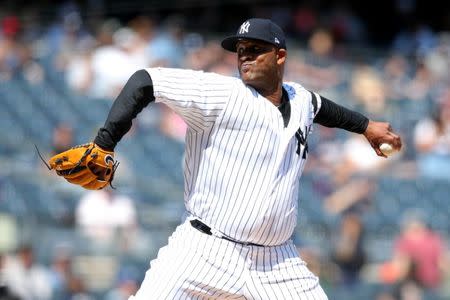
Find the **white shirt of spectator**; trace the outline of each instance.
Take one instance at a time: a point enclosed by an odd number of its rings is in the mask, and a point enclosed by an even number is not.
[[[76,222],[85,234],[93,238],[108,240],[112,237],[116,229],[132,227],[137,223],[137,219],[136,210],[132,200],[124,195],[113,194],[110,196],[107,191],[102,190],[89,192],[82,197],[76,210]]]

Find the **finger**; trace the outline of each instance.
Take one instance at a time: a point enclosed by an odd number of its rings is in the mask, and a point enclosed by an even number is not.
[[[394,134],[393,137],[391,144],[393,145],[394,149],[399,150],[402,148],[402,142],[400,136]]]
[[[387,138],[380,141],[380,145],[383,143],[387,143],[393,146],[395,150],[400,150],[402,146],[402,144],[400,136],[392,132],[388,132],[387,135],[388,135]]]
[[[378,156],[386,158],[388,157],[382,153],[378,146],[373,146],[373,148]]]

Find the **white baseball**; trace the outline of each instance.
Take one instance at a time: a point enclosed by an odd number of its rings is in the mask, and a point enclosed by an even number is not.
[[[387,143],[382,143],[379,147],[380,150],[384,155],[389,156],[393,154],[396,151],[392,145]]]

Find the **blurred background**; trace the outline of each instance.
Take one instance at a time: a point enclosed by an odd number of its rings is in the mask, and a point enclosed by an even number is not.
[[[294,240],[310,269],[318,276],[330,299],[370,299],[383,300],[450,299],[449,221],[450,175],[450,4],[418,0],[368,1],[147,0],[25,1],[0,1],[0,299],[91,299],[122,300],[135,292],[150,263],[181,219],[184,210],[182,167],[185,124],[166,107],[152,104],[141,113],[116,150],[120,165],[114,181],[116,188],[92,193],[71,185],[47,170],[36,154],[35,144],[47,158],[74,145],[91,141],[105,119],[113,100],[131,74],[138,69],[154,66],[181,67],[237,76],[234,56],[221,50],[219,42],[225,35],[232,34],[247,17],[265,17],[275,20],[287,32],[289,52],[285,80],[298,82],[343,105],[360,111],[377,120],[389,121],[405,142],[403,150],[388,159],[379,159],[360,136],[316,125],[309,141],[309,160],[301,182],[298,223]]]

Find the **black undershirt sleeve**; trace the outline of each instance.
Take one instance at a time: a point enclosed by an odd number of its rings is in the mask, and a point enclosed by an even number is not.
[[[321,96],[321,106],[319,111],[314,119],[314,122],[327,127],[335,127],[347,130],[348,131],[361,134],[365,132],[369,122],[369,119],[360,113],[355,111],[350,110],[331,101],[326,98]]]
[[[112,151],[121,139],[130,129],[132,124],[132,120],[151,102],[155,100],[153,93],[153,84],[150,75],[144,70],[139,70],[132,75],[127,82],[120,93],[115,100],[110,110],[104,125],[98,132],[94,142],[103,149]]]
[[[283,87],[282,92],[282,98],[280,106],[278,106],[278,108],[282,115],[284,123],[284,127],[286,128],[288,126],[290,118],[291,113],[291,109],[288,95],[286,90]]]

